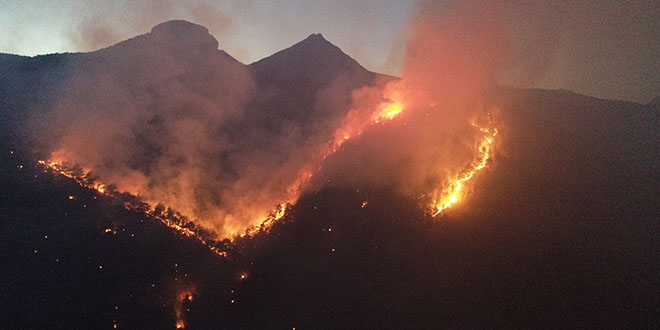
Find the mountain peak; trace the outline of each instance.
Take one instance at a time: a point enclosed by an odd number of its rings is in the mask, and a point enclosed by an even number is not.
[[[171,20],[157,25],[152,28],[150,35],[158,42],[170,48],[176,48],[180,50],[193,50],[214,51],[218,49],[218,41],[211,35],[206,27],[183,20]]]
[[[158,34],[163,33],[172,35],[179,34],[208,34],[209,32],[207,28],[203,26],[183,20],[170,20],[157,25],[152,28],[151,33]]]
[[[321,33],[314,33],[316,34],[311,34],[306,38],[290,47],[291,48],[303,49],[307,49],[307,51],[324,52],[336,55],[344,55],[345,57],[349,57],[339,48],[326,39],[324,37]]]
[[[321,33],[315,33],[310,35],[305,39],[302,41],[312,41],[317,42],[321,41],[324,42],[328,42],[323,36]]]
[[[316,33],[293,45],[270,56],[250,64],[250,69],[256,73],[257,81],[275,79],[288,80],[292,78],[306,80],[314,85],[325,85],[339,73],[354,74],[358,73],[365,74],[369,72],[356,61],[346,54],[338,47],[325,39],[322,34]]]

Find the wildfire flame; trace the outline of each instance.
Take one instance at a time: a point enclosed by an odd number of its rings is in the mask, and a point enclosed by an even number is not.
[[[374,118],[374,122],[378,124],[382,119],[391,120],[398,115],[403,111],[403,104],[400,102],[391,102],[393,103],[386,104],[382,109],[380,113]]]
[[[486,167],[492,152],[494,138],[498,132],[496,128],[490,129],[483,127],[478,127],[483,136],[479,142],[477,150],[478,155],[477,159],[464,170],[460,172],[453,178],[448,181],[443,189],[436,190],[433,194],[433,199],[430,206],[431,214],[434,218],[440,213],[459,201],[461,197],[461,193],[465,183],[473,178],[476,173]],[[477,126],[475,123],[473,126]]]
[[[266,216],[262,217],[259,225],[247,228],[242,236],[251,236],[261,231],[268,231],[274,223],[285,217],[291,205],[295,203],[302,192],[302,188],[310,180],[314,173],[322,168],[322,162],[328,157],[338,151],[345,142],[361,135],[372,125],[381,124],[395,119],[406,109],[401,101],[389,100],[380,104],[370,116],[358,116],[344,122],[335,132],[334,138],[321,153],[317,165],[300,170],[299,178],[288,187],[288,200],[280,204]],[[442,187],[436,189],[426,196],[431,196],[430,209],[429,213],[434,217],[461,200],[465,184],[474,177],[476,173],[486,167],[492,154],[493,142],[498,132],[496,128],[490,128],[490,121],[487,128],[473,124],[483,135],[477,145],[477,158],[463,170],[458,172],[455,176],[445,181]],[[227,257],[227,252],[221,250],[199,233],[195,226],[191,226],[187,223],[181,223],[163,216],[148,204],[142,202],[134,203],[129,201],[124,203],[124,207],[128,210],[143,212],[184,236],[196,238],[218,256]],[[113,196],[119,194],[86,172],[79,169],[75,171],[62,162],[39,160],[39,164],[60,175],[76,180],[81,186],[96,190],[101,195]]]
[[[346,141],[361,136],[369,126],[392,120],[403,112],[404,106],[402,102],[392,100],[380,104],[379,109],[369,116],[367,121],[352,117],[348,120],[345,120],[341,126],[335,131],[334,138],[330,144],[329,148],[322,150],[320,158],[321,162],[331,155],[337,152]],[[297,187],[304,185],[313,175],[313,171],[305,171],[296,183]],[[321,168],[321,164],[317,164],[317,170]]]

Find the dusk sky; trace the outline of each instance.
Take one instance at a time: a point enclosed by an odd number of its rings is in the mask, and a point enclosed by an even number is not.
[[[212,1],[208,0],[186,1],[90,1],[74,0],[66,1],[44,0],[22,1],[0,0],[0,52],[27,55],[96,50],[149,31],[154,26],[169,19],[184,19],[206,26],[219,42],[220,48],[247,64],[285,48],[313,33],[319,33],[370,70],[396,75],[400,74],[406,47],[408,21],[417,17],[418,12],[433,10],[442,25],[442,12],[452,5],[453,1],[350,1],[314,2],[295,0]],[[475,2],[475,6],[490,6],[503,25],[497,28],[507,30],[510,40],[507,64],[501,74],[500,83],[516,87],[562,88],[597,97],[628,100],[645,103],[660,95],[660,6],[656,0],[620,1],[590,1],[560,0],[548,4],[543,0],[527,1],[494,1],[485,5]]]

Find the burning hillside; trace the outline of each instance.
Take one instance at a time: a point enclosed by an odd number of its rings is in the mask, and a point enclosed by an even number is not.
[[[450,60],[441,67],[430,67],[435,83],[429,85],[416,69],[426,59],[411,56],[403,77],[399,80],[369,72],[318,34],[288,49],[247,67],[216,48],[218,44],[203,27],[181,21],[173,21],[156,26],[152,32],[93,53],[78,54],[60,68],[65,74],[56,99],[38,105],[22,131],[49,162],[74,164],[98,177],[99,181],[135,195],[152,205],[163,204],[224,236],[230,236],[260,223],[280,205],[295,203],[302,193],[320,188],[328,180],[338,183],[351,177],[357,181],[345,183],[358,189],[363,185],[380,185],[381,178],[389,178],[403,193],[432,205],[432,213],[436,214],[457,200],[461,185],[492,156],[494,129],[489,111],[479,99],[486,83],[478,76],[462,77],[475,86],[464,86],[460,95],[448,95],[447,69],[471,65],[471,61]],[[329,179],[344,160],[340,149],[349,140],[364,149],[373,148],[389,156],[367,172],[355,171],[345,178]],[[281,69],[282,65],[313,74],[299,75]],[[457,102],[470,97],[474,102]],[[397,168],[402,161],[410,164]],[[366,152],[367,157],[380,157]]]

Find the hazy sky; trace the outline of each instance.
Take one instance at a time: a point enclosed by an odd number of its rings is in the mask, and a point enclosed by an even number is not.
[[[24,1],[0,0],[0,52],[30,55],[58,52],[91,51],[148,31],[156,24],[174,18],[185,19],[206,26],[219,42],[220,47],[244,63],[249,63],[296,43],[312,33],[320,33],[370,70],[398,75],[405,52],[407,22],[417,10],[432,7],[439,15],[455,1],[388,1],[366,0],[313,1],[293,0],[212,1],[138,0],[128,1],[36,0]],[[656,0],[618,1],[595,0],[591,1],[565,0],[550,1],[532,0],[493,1],[482,6],[490,6],[495,2],[494,11],[511,37],[508,69],[502,73],[502,83],[519,87],[563,88],[598,97],[631,100],[645,103],[660,94],[660,3]]]
[[[244,63],[250,63],[287,47],[314,33],[321,33],[329,40],[357,59],[369,69],[397,73],[398,61],[389,59],[393,53],[402,56],[404,49],[398,52],[393,48],[406,46],[399,36],[413,9],[413,1],[380,1],[376,0],[350,1],[345,0],[320,2],[293,0],[212,1],[208,0],[186,1],[156,1],[146,0],[128,1],[34,0],[28,1],[0,0],[0,52],[30,55],[58,52],[95,50],[148,31],[155,25],[169,19],[184,19],[206,26],[219,42],[220,47]]]

